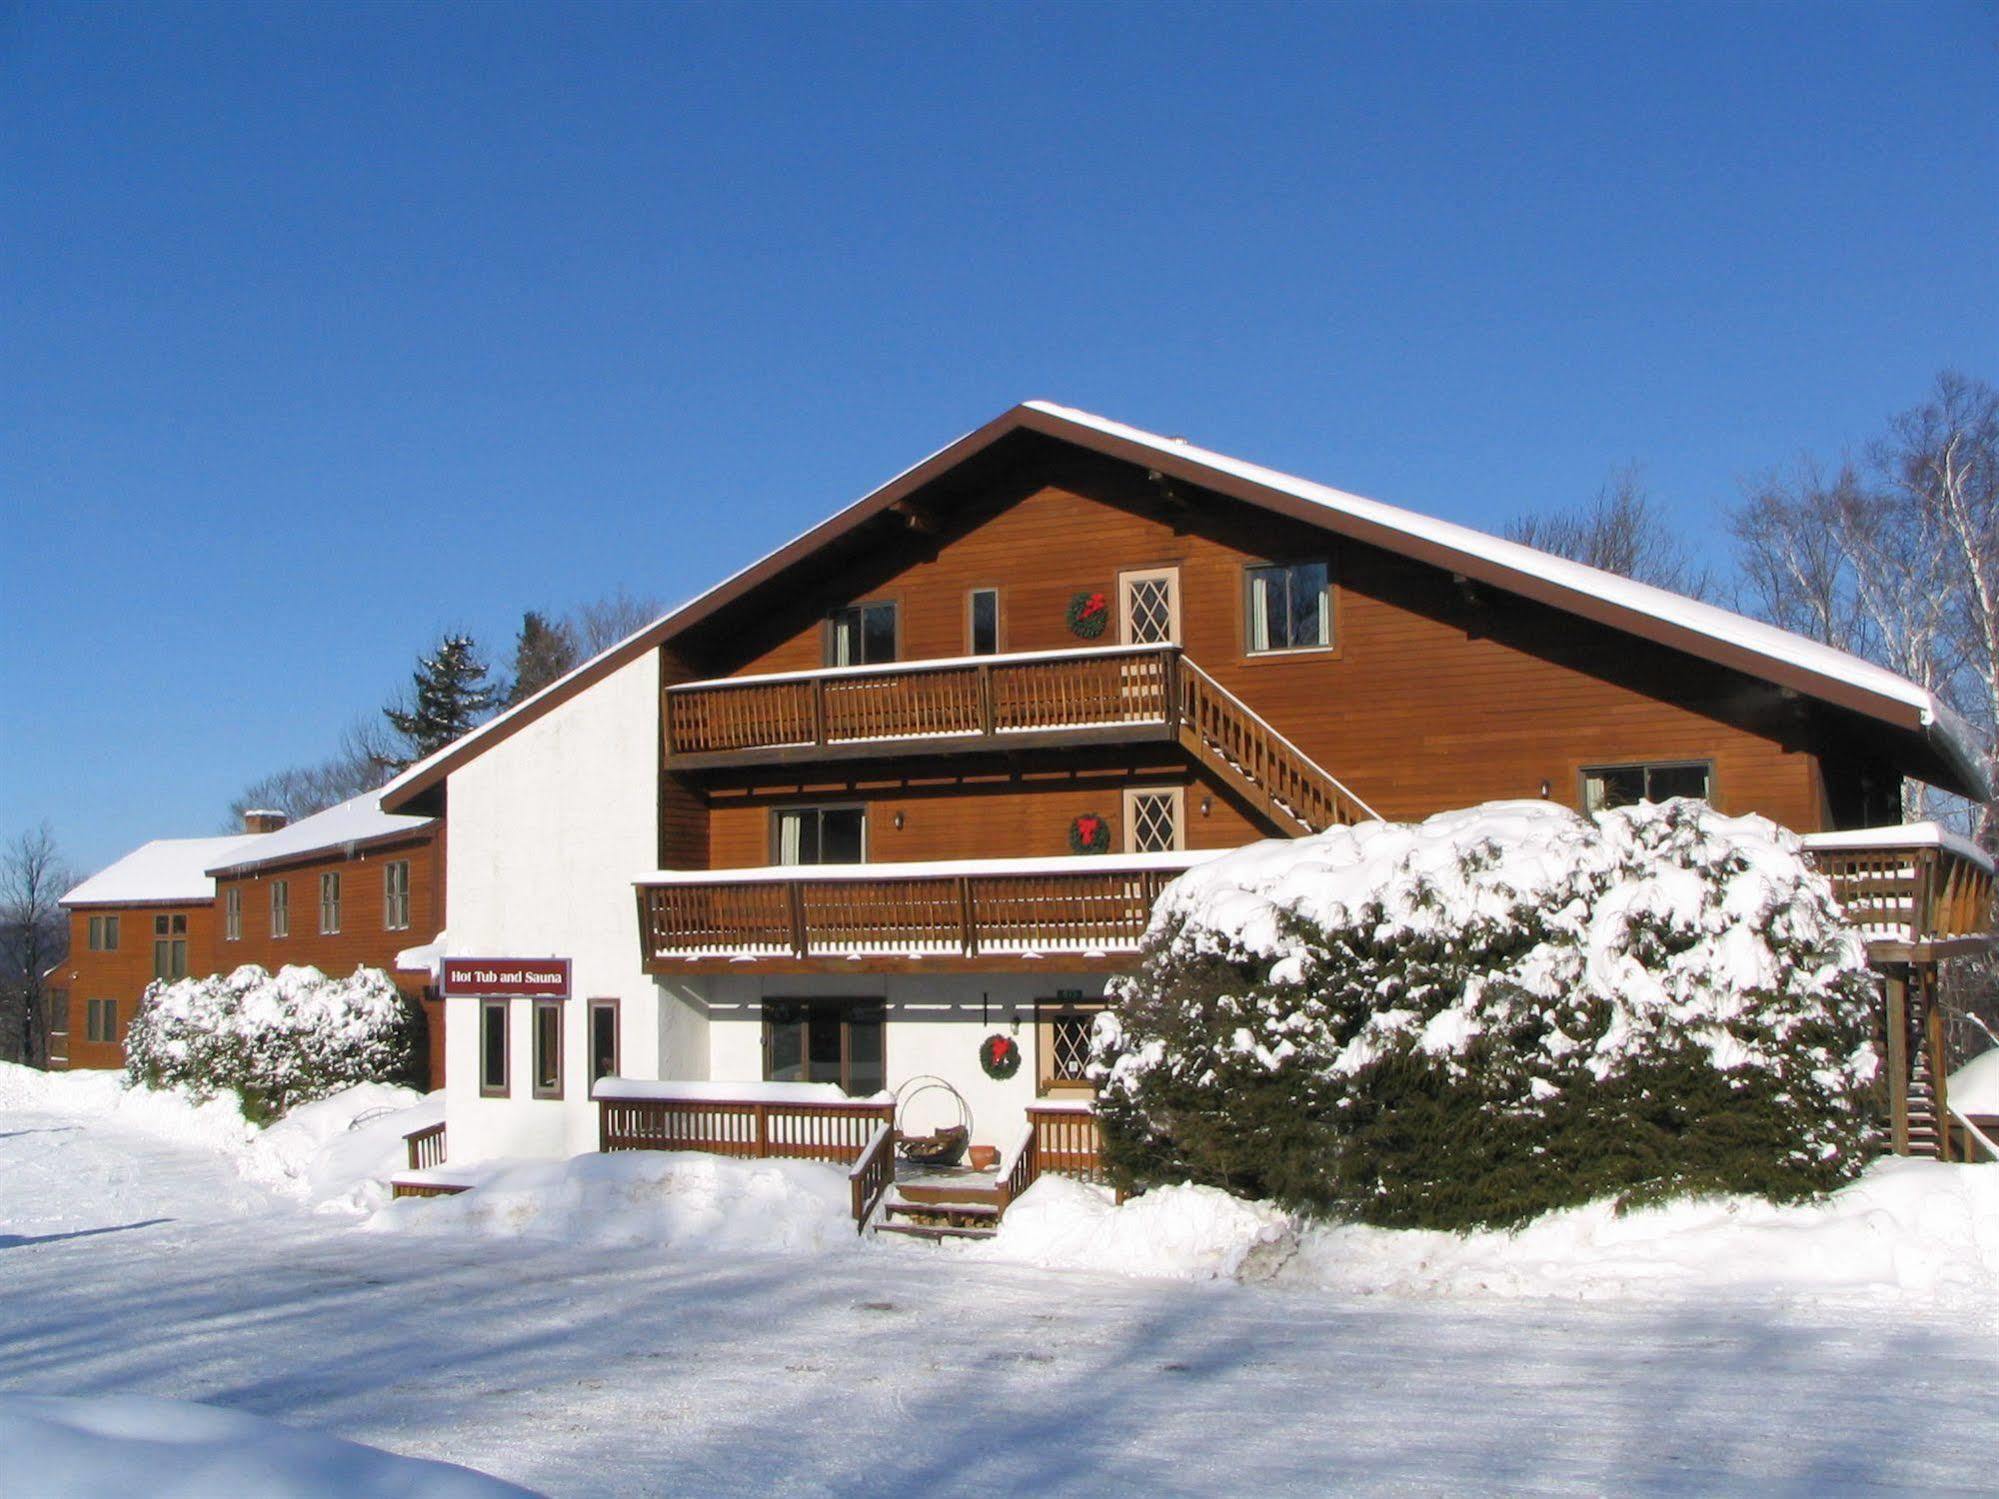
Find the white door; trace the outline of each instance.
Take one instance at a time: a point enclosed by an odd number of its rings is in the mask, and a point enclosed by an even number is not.
[[[1121,643],[1128,645],[1178,643],[1180,639],[1180,611],[1177,568],[1165,568],[1122,572],[1119,577]]]

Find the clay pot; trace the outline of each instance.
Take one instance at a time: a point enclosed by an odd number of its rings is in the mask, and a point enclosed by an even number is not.
[[[998,1165],[1000,1153],[997,1147],[986,1145],[972,1145],[969,1151],[969,1163],[975,1170],[986,1171],[995,1169]]]

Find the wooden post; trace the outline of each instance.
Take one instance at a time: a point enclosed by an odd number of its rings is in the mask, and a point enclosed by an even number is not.
[[[975,921],[975,906],[972,893],[972,881],[967,877],[960,876],[957,881],[958,886],[961,929],[961,950],[965,956],[975,956],[978,950],[977,933]]]
[[[977,668],[977,689],[979,701],[981,733],[989,740],[995,733],[995,715],[990,664],[982,663]]]
[[[1940,1158],[1948,1162],[1951,1158],[1951,1118],[1948,1105],[1947,1058],[1946,1037],[1943,1014],[1937,999],[1934,969],[1925,974],[1924,990],[1926,1034],[1934,1109],[1936,1114]]]
[[[824,746],[827,742],[827,733],[825,691],[825,683],[823,678],[814,678],[812,685],[813,726],[814,744]]]
[[[794,955],[801,958],[807,955],[807,936],[801,883],[795,879],[786,884],[791,945]]]
[[[1892,972],[1885,978],[1887,1042],[1891,1123],[1891,1147],[1894,1154],[1904,1156],[1909,1155],[1909,1080],[1907,989],[1906,979],[1898,972]]]

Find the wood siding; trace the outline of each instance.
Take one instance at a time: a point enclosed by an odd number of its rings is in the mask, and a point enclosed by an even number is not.
[[[211,900],[176,903],[80,906],[69,910],[70,952],[50,983],[68,990],[68,1067],[78,1069],[121,1068],[124,1064],[123,1037],[154,974],[153,925],[155,916],[183,914],[187,917],[187,973],[200,976],[215,971],[216,907]],[[87,1020],[90,1000],[114,1000],[117,1005],[118,1041],[111,1043],[90,1041]],[[119,945],[116,951],[90,951],[88,945],[89,920],[94,916],[118,916],[120,926]]]
[[[965,653],[969,590],[998,588],[1007,651],[1076,648],[1064,611],[1078,591],[1114,591],[1121,569],[1177,566],[1187,655],[1384,816],[1402,820],[1491,799],[1541,797],[1578,806],[1584,767],[1647,760],[1700,760],[1712,765],[1713,802],[1726,813],[1760,812],[1803,832],[1824,826],[1826,795],[1817,755],[1829,732],[1824,719],[1768,684],[1523,599],[1459,581],[1438,569],[1209,495],[1168,504],[1134,471],[1079,455],[1056,476],[1040,475],[986,496],[932,535],[886,537],[754,622],[683,643],[674,680],[820,668],[826,611],[844,603],[895,599],[904,660]],[[1113,790],[1035,786],[1027,777],[1071,758],[1051,752],[1020,758],[1007,785],[950,784],[963,771],[944,755],[898,770],[905,780],[933,778],[936,789],[907,790],[883,767],[849,769],[849,798],[869,803],[871,860],[1063,853],[1068,819],[1080,811],[1122,814]],[[1329,559],[1334,573],[1333,644],[1324,650],[1258,657],[1245,654],[1244,566],[1251,561]],[[726,776],[680,780],[673,848],[691,861],[686,791],[698,787],[713,801],[706,855],[714,868],[768,861],[767,804],[729,806]],[[1270,832],[1217,791],[1212,802],[1229,816],[1188,817],[1191,846],[1217,846]],[[793,770],[792,799],[812,799],[811,771]],[[1181,753],[1182,781],[1203,779]],[[826,799],[841,799],[835,776],[824,777]]]

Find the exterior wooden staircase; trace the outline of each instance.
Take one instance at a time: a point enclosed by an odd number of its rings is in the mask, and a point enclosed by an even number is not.
[[[874,1226],[876,1232],[934,1240],[992,1238],[1005,1206],[999,1185],[958,1184],[943,1180],[935,1183],[901,1182],[892,1189]]]
[[[1363,821],[1379,821],[1378,814],[1184,654],[1173,661],[1175,722],[1180,742],[1197,761],[1209,767],[1280,830],[1295,837]]]

